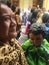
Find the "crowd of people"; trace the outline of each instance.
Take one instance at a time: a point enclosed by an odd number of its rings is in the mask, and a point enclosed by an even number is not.
[[[24,12],[22,16],[21,18],[20,16],[20,10],[18,6],[18,11],[15,7],[14,12],[12,8],[11,10],[11,7],[6,4],[5,4],[1,2],[0,3],[0,65],[49,65],[49,12],[45,12],[45,10],[43,13],[42,9],[38,9],[36,8],[30,9],[30,11],[28,13]]]

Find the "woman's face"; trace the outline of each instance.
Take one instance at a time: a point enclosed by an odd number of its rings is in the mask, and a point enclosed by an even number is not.
[[[11,9],[5,5],[1,5],[2,17],[2,18],[0,22],[0,38],[6,39],[16,37],[16,26],[17,26],[16,22],[15,15]]]
[[[36,34],[30,33],[29,36],[33,44],[33,45],[38,46],[42,43],[43,39],[43,38],[42,34],[34,35]]]

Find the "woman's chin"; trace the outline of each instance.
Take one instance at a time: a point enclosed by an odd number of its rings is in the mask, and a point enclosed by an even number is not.
[[[14,38],[18,35],[17,34],[16,32],[14,33],[10,33],[9,37]]]

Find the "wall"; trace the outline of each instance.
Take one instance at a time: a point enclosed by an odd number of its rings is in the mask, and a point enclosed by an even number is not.
[[[25,12],[26,8],[27,10],[29,6],[30,7],[32,8],[33,0],[20,0],[20,5],[19,5],[22,11],[22,8]]]
[[[19,6],[21,9],[22,11],[22,8],[25,12],[26,8],[27,10],[29,6],[30,7],[32,8],[34,3],[32,2],[35,2],[35,5],[37,0],[19,0]],[[49,0],[43,0],[43,9],[44,7],[47,11],[49,8]],[[12,2],[14,0],[8,0]],[[41,0],[39,0],[39,1],[40,1]]]
[[[44,9],[49,10],[49,0],[44,0],[43,3],[43,8],[46,8]]]

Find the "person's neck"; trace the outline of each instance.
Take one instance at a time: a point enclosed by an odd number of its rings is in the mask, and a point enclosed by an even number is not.
[[[0,46],[4,45],[6,42],[10,42],[10,39],[0,39]]]

